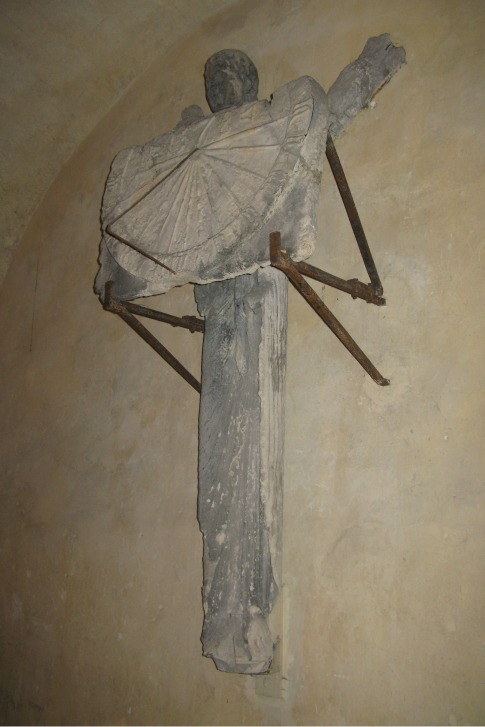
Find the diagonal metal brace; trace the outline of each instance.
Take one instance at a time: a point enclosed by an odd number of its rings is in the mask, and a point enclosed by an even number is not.
[[[130,313],[169,324],[175,327],[182,327],[187,329],[191,332],[204,332],[205,328],[205,320],[192,316],[186,316],[178,317],[160,311],[136,304],[127,301],[123,303],[124,308]]]
[[[376,383],[382,386],[389,385],[389,380],[384,378],[350,335],[303,277],[298,268],[299,264],[295,263],[285,251],[281,249],[281,232],[272,232],[270,236],[270,253],[271,265],[285,273],[289,280],[324,322]]]
[[[104,309],[117,314],[181,376],[197,391],[201,392],[201,385],[183,365],[158,340],[133,314],[135,314],[168,323],[173,326],[178,326],[186,328],[192,332],[204,330],[204,321],[191,316],[185,316],[181,318],[150,309],[128,302],[120,301],[112,296],[113,281],[106,282],[103,304]]]
[[[326,150],[326,156],[348,216],[357,243],[374,291],[379,297],[383,292],[383,287],[378,274],[359,215],[341,163],[332,139],[331,135],[327,133]]]

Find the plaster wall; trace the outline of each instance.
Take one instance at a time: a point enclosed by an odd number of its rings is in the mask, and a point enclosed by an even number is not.
[[[3,141],[0,161],[0,285],[3,280],[15,249],[33,213],[61,167],[95,125],[121,97],[128,87],[160,53],[167,50],[208,16],[230,4],[234,0],[171,0],[83,0],[2,0],[0,7],[0,65],[2,80],[0,95],[0,133]]]
[[[483,227],[484,3],[476,1],[333,0],[239,1],[218,16],[210,18],[148,68],[78,148],[50,188],[17,249],[0,296],[2,474],[0,619],[1,719],[11,723],[212,724],[480,724],[485,720],[485,677],[483,425],[484,409]],[[205,58],[222,47],[241,47],[256,61],[261,77],[260,97],[302,74],[313,75],[326,89],[370,37],[384,31],[406,48],[408,63],[378,95],[375,107],[361,114],[337,145],[384,283],[388,306],[380,310],[325,289],[325,300],[392,383],[389,388],[377,388],[294,292],[290,290],[284,533],[284,692],[278,699],[265,695],[257,678],[219,673],[201,654],[201,539],[196,518],[198,396],[117,318],[104,312],[91,290],[96,269],[100,197],[112,157],[120,149],[173,127],[185,105],[204,102],[202,75]],[[321,243],[311,262],[347,278],[364,275],[337,191],[326,172],[319,215]],[[201,349],[200,336],[149,325],[197,376]],[[153,303],[175,314],[195,313],[192,288],[186,286]]]

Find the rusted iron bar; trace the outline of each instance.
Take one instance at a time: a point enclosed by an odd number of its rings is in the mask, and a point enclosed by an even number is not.
[[[304,262],[293,262],[294,265],[301,274],[347,293],[351,295],[353,299],[358,298],[382,307],[386,302],[384,298],[376,294],[375,290],[371,285],[363,283],[357,279],[345,280],[317,268]]]
[[[270,257],[272,265],[286,274],[286,275],[297,290],[358,362],[377,384],[383,386],[389,385],[389,380],[384,378],[346,330],[319,297],[313,289],[306,281],[298,270],[288,254],[281,249],[281,232],[272,232],[270,236]]]
[[[326,155],[333,175],[343,202],[363,260],[373,288],[375,292],[378,296],[382,295],[383,289],[363,228],[343,169],[331,136],[328,133],[326,145]]]
[[[105,309],[118,315],[157,353],[186,381],[200,394],[201,389],[201,385],[183,365],[160,343],[156,337],[127,310],[127,304],[117,300],[111,296],[111,289],[112,285],[109,281],[105,287],[105,294],[103,304]]]
[[[187,329],[191,332],[204,332],[205,326],[205,320],[192,316],[177,317],[154,309],[147,308],[143,306],[129,302],[124,302],[123,304],[126,310],[132,314],[167,323],[175,327],[182,327]]]

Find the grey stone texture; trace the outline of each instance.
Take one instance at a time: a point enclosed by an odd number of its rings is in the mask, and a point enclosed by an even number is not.
[[[204,604],[205,618],[202,638],[204,653],[212,657],[220,670],[247,673],[262,673],[269,669],[273,655],[273,638],[267,621],[281,587],[281,536],[287,317],[287,281],[283,273],[270,266],[247,275],[195,288],[199,310],[206,320],[202,364],[203,372],[199,427],[199,482],[198,517],[204,540]]]

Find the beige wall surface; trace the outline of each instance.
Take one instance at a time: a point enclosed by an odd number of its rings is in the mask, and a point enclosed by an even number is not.
[[[485,720],[484,361],[485,354],[483,265],[485,3],[472,0],[242,0],[205,21],[146,70],[78,148],[50,188],[17,249],[0,296],[2,477],[0,614],[1,720],[8,723],[180,724],[480,724]],[[205,105],[202,78],[204,59],[223,46],[245,49],[260,69],[260,98],[286,82],[308,73],[327,89],[343,67],[358,55],[368,37],[384,32],[406,48],[408,62],[351,126],[337,145],[384,283],[388,306],[380,310],[327,289],[324,298],[392,383],[384,389],[371,382],[294,291],[290,291],[285,480],[283,686],[273,698],[258,677],[222,674],[200,654],[202,543],[196,517],[198,396],[117,318],[103,311],[92,291],[98,245],[100,197],[112,157],[120,149],[171,129],[189,103]],[[311,262],[344,277],[364,276],[339,196],[326,169],[319,213],[321,243]],[[199,376],[201,336],[153,324],[149,327]],[[176,314],[196,313],[189,285],[153,303]]]
[[[123,94],[126,89],[163,49],[168,49],[208,16],[235,0],[135,0],[7,0],[1,0],[0,5],[0,133],[2,140],[0,163],[0,285],[3,280],[15,248],[25,229],[30,217],[62,165],[99,120]]]

